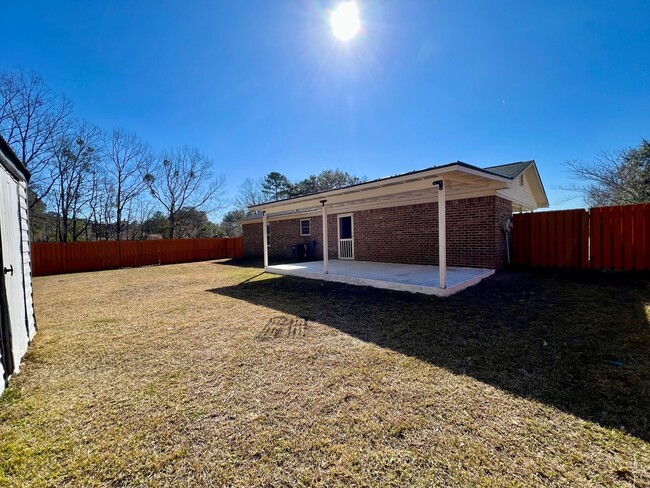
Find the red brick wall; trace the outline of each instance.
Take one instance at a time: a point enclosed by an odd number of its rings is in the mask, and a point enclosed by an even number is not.
[[[311,225],[311,229],[310,236],[301,236],[300,227],[300,218],[270,222],[270,243],[269,256],[278,259],[286,259],[292,257],[292,245],[313,245],[316,241],[316,251],[314,255],[314,259],[322,259],[322,217],[310,217]]]
[[[501,223],[508,219],[512,219],[512,203],[505,199],[496,196],[495,207],[495,230],[494,228],[496,242],[495,261],[495,269],[499,269],[505,265],[507,257],[506,251],[505,236],[504,232],[501,229]],[[513,234],[509,233],[509,243],[511,243],[512,235]]]
[[[503,233],[501,229],[501,222],[512,215],[512,202],[499,197],[494,196],[447,201],[447,262],[449,266],[470,267],[481,267],[498,269],[503,266],[505,250]]]
[[[242,232],[244,253],[244,257],[250,258],[255,257],[261,257],[263,254],[263,246],[262,223],[248,223],[242,225]]]
[[[314,257],[316,259],[322,259],[322,219],[319,215],[318,217],[309,217],[311,224],[311,229],[310,236],[301,236],[300,225],[301,218],[270,222],[270,238],[269,257],[273,259],[292,259],[292,245],[309,245],[313,247],[314,240],[316,243]],[[261,257],[263,254],[263,246],[262,223],[243,224],[244,254],[245,257]]]
[[[437,203],[420,204],[353,212],[355,244],[354,242],[355,260],[415,264],[438,264],[438,234]],[[448,201],[446,214],[447,236],[447,262],[449,266],[497,268],[503,267],[505,256],[505,244],[500,222],[511,217],[511,202],[500,197],[492,196]],[[316,241],[315,259],[322,259],[322,222],[320,217],[311,217],[311,237],[300,237],[299,219],[271,222],[271,236],[270,257],[276,259],[291,259],[291,245]],[[243,225],[245,256],[262,256],[262,226],[258,223]],[[328,215],[329,255],[332,260],[338,257],[337,241],[337,215]]]
[[[354,213],[355,259],[369,261],[406,263],[411,264],[438,264],[438,239],[437,204],[433,203],[422,204],[360,211]]]

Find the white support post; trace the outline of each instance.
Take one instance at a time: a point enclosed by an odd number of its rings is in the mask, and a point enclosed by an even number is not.
[[[440,289],[446,289],[446,276],[447,272],[446,257],[446,190],[444,180],[441,179],[433,184],[438,184],[438,216],[439,258],[439,285]]]
[[[263,211],[263,245],[264,267],[265,271],[268,267],[268,243],[267,230],[268,222],[267,218],[266,211]]]
[[[329,252],[328,245],[328,227],[326,207],[326,200],[322,200],[320,203],[322,204],[322,221],[323,257],[323,270],[324,274],[328,274],[328,256]]]

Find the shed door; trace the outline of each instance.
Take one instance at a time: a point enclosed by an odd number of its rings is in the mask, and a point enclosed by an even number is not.
[[[9,343],[13,353],[13,363],[16,371],[19,366],[20,360],[26,351],[28,344],[23,283],[23,268],[22,264],[20,219],[18,203],[18,184],[4,168],[0,168],[0,236],[2,251],[2,260],[0,272],[0,279],[3,279],[5,296],[1,298],[6,309],[2,319],[3,343]],[[10,334],[9,341],[4,338]],[[5,372],[7,376],[11,373]],[[3,358],[3,363],[7,362]]]
[[[339,250],[338,255],[339,259],[354,259],[354,240],[353,217],[350,213],[347,215],[338,215],[338,236],[339,244],[338,248]]]
[[[5,287],[4,279],[0,279],[0,375],[4,383],[0,383],[0,392],[2,392],[4,386],[13,372],[14,368],[12,345],[12,339],[9,312]],[[0,265],[2,262],[2,247],[0,242]]]

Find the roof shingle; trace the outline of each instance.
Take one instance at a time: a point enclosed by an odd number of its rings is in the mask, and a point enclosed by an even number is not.
[[[494,166],[483,168],[485,169],[509,178],[514,179],[529,167],[529,166],[535,162],[532,160],[528,160],[530,161],[525,161]]]

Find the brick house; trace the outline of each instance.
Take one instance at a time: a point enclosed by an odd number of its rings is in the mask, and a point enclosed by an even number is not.
[[[308,195],[269,202],[249,208],[256,214],[241,221],[243,230],[244,254],[248,257],[264,257],[267,271],[269,259],[286,262],[303,260],[322,261],[323,277],[329,273],[328,264],[331,259],[364,262],[435,266],[439,268],[438,288],[445,289],[447,268],[472,268],[494,270],[502,267],[507,258],[505,229],[514,211],[530,211],[548,206],[548,201],[535,161],[528,161],[484,168],[458,162]]]

